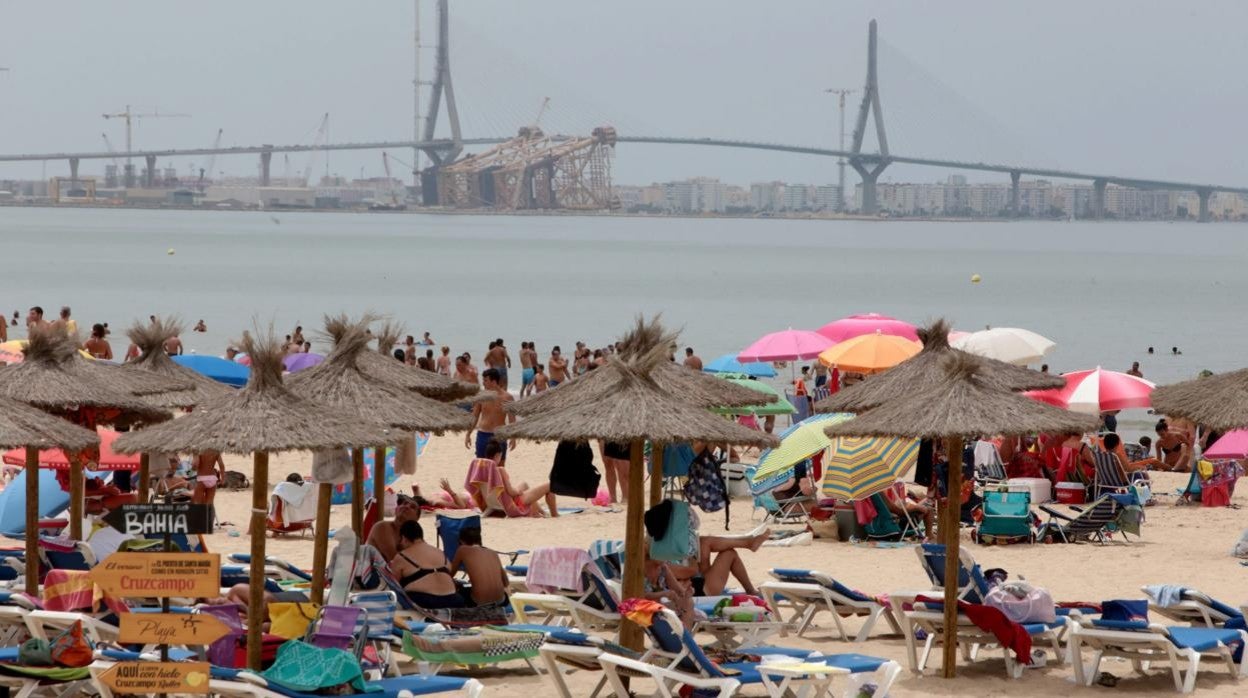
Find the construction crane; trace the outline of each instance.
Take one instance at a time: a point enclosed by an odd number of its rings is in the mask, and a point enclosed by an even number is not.
[[[211,176],[215,162],[217,152],[210,153],[206,167],[199,169],[198,188],[201,193],[205,190],[205,173]],[[212,145],[214,151],[219,149],[223,133],[223,129],[219,129]]]
[[[316,136],[313,143],[313,148],[310,152],[308,161],[303,173],[303,177],[304,187],[309,186],[310,180],[315,163],[319,147],[324,145],[327,142],[329,113],[325,113],[317,130]]]
[[[390,206],[395,209],[404,209],[406,205],[400,202],[395,186],[390,165],[390,160],[393,159],[400,164],[410,168],[410,165],[408,165],[397,158],[393,158],[385,151],[382,152],[383,160],[383,164],[391,201]]]
[[[121,118],[125,120],[126,136],[126,150],[127,154],[126,167],[126,174],[127,182],[132,175],[133,171],[130,153],[133,152],[132,123],[134,119],[153,118],[190,118],[190,114],[170,113],[160,113],[158,109],[153,109],[152,113],[136,113],[131,110],[131,106],[127,104],[125,111],[111,114],[106,113],[101,116],[106,119]]]
[[[839,140],[839,149],[843,152],[845,148],[845,119],[846,97],[857,92],[859,90],[844,88],[829,88],[824,90],[825,93],[837,95],[840,115]],[[843,156],[838,161],[838,202],[837,211],[845,209],[845,170],[846,162]]]
[[[115,150],[111,143],[111,142],[106,133],[101,133],[107,152],[113,155],[112,160],[113,164],[120,169],[120,163],[118,159],[115,155]]]

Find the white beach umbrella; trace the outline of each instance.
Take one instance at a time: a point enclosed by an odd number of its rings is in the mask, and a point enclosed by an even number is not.
[[[1027,365],[1039,362],[1057,346],[1053,341],[1034,332],[1019,328],[993,328],[972,333],[956,340],[952,343],[953,348],[977,355],[1016,365]]]

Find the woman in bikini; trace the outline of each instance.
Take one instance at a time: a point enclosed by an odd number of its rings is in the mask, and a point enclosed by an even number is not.
[[[416,521],[408,520],[399,527],[400,550],[390,564],[390,568],[413,603],[422,608],[431,609],[464,608],[465,604],[464,598],[459,594],[446,558],[442,551],[424,541],[422,528]]]
[[[1157,452],[1157,458],[1165,465],[1158,465],[1159,469],[1177,472],[1189,472],[1190,443],[1186,434],[1171,428],[1166,419],[1160,419],[1155,426],[1157,437],[1155,444]]]

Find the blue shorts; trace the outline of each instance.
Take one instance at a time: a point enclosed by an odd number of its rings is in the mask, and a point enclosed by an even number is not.
[[[524,368],[522,373],[522,377],[523,385],[528,385],[534,383],[535,373],[535,368]]]
[[[496,367],[495,369],[498,373],[500,382],[506,382],[508,377],[508,369],[505,367]]]
[[[475,450],[475,456],[478,458],[484,458],[487,444],[494,438],[494,434],[490,432],[478,431],[476,435]],[[502,448],[501,457],[505,459],[507,450],[507,444],[505,440],[500,440]]]
[[[561,381],[557,381],[552,379],[548,381],[548,386],[551,388],[558,387],[556,386],[560,385]]]

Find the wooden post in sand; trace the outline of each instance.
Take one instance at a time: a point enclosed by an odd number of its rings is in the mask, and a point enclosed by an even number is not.
[[[249,581],[249,596],[247,626],[247,664],[250,669],[257,671],[261,670],[262,630],[265,612],[264,589],[266,558],[265,552],[267,531],[266,527],[269,454],[263,451],[256,451],[253,456],[252,503],[250,530],[251,540],[251,561]]]
[[[644,594],[644,563],[645,559],[644,520],[645,485],[644,480],[644,440],[634,440],[630,447],[629,490],[631,495],[627,501],[625,548],[625,563],[623,575],[622,599],[637,598]],[[635,650],[642,650],[642,628],[628,619],[622,619],[620,630],[620,645]]]
[[[386,464],[385,466],[387,450],[386,446],[380,446],[374,449],[374,464],[373,468],[374,488],[374,498],[377,504],[377,522],[385,521]]]
[[[140,453],[138,476],[139,481],[137,486],[138,500],[141,504],[148,502],[149,496],[150,466],[150,454],[146,452]]]
[[[944,678],[954,678],[956,674],[957,650],[957,639],[959,559],[959,545],[960,509],[962,482],[962,456],[963,442],[961,437],[953,436],[946,439],[946,451],[948,458],[947,497],[946,518],[943,524],[946,528],[945,566],[944,575],[944,614],[942,674]]]
[[[654,508],[663,498],[663,464],[665,447],[662,444],[652,443],[652,470],[650,474],[650,489],[649,506]]]
[[[39,555],[38,546],[39,530],[38,526],[39,512],[39,485],[38,448],[27,445],[25,452],[26,500],[25,520],[26,536],[26,581],[25,592],[32,596],[39,597],[38,589]]]
[[[317,512],[314,530],[314,547],[311,589],[311,599],[313,603],[319,604],[323,602],[326,574],[328,538],[333,485],[329,483],[319,483],[318,488]]]
[[[360,447],[351,448],[352,468],[352,477],[351,524],[361,544],[364,540],[363,531],[363,522],[364,490],[363,484],[364,462],[364,449]]]
[[[84,477],[82,460],[79,454],[67,454],[69,462],[70,472],[69,533],[71,539],[75,541],[83,541],[82,527],[84,500]],[[38,475],[37,468],[34,474]]]

